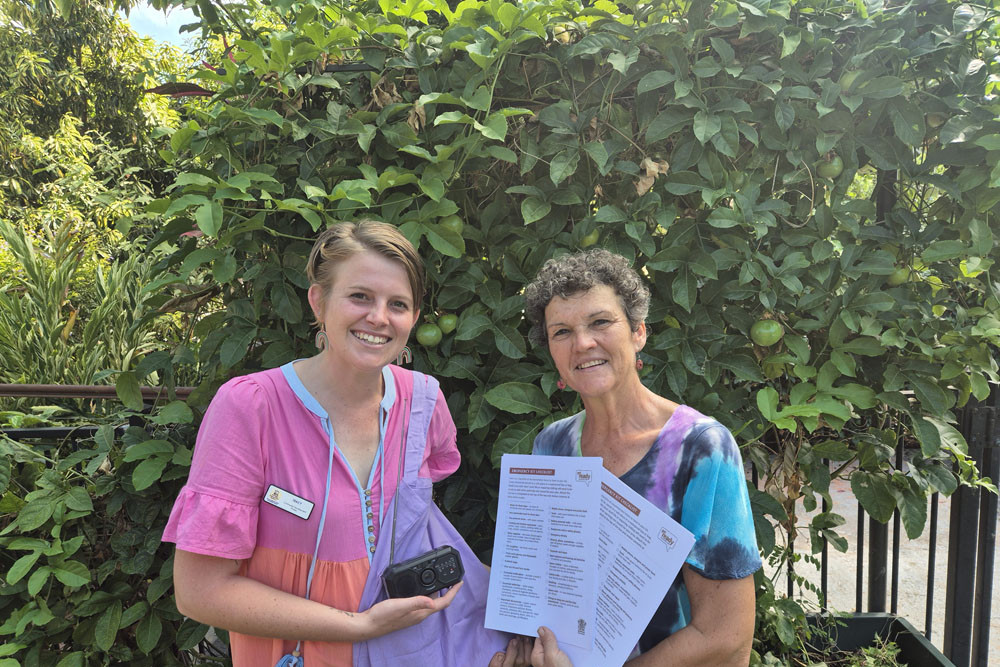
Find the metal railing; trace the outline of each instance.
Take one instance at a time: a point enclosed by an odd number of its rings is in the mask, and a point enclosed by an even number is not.
[[[946,577],[943,652],[957,667],[989,667],[989,649],[992,597],[997,551],[998,495],[980,489],[960,486],[951,497]],[[893,513],[891,550],[888,525],[869,517],[859,503],[857,513],[855,589],[855,612],[898,612],[900,581],[901,520],[898,509]],[[981,475],[997,482],[1000,478],[1000,391],[994,389],[990,398],[983,402],[972,401],[959,412],[959,429],[969,445],[969,457],[974,460]],[[939,492],[931,495],[927,531],[929,542],[925,599],[925,636],[931,640],[932,634],[940,520],[938,514]],[[820,555],[820,589],[823,601],[829,600],[829,564],[828,543],[824,538]],[[905,450],[901,441],[895,450],[895,467],[902,470]],[[789,598],[795,595],[795,572],[789,567],[787,582]],[[756,487],[758,481],[757,469],[753,466],[750,479]],[[821,511],[830,511],[828,503],[824,498]],[[867,587],[867,606],[863,597]]]
[[[0,384],[0,398],[60,398],[100,400],[105,399],[118,400],[115,387],[107,385],[64,385],[42,384]],[[44,440],[83,440],[94,436],[99,427],[91,425],[79,425],[78,426],[52,427],[0,428],[0,434],[4,434],[13,439]],[[139,387],[144,404],[150,406],[170,395],[165,387]],[[171,395],[181,400],[187,399],[195,387],[175,387]],[[118,430],[123,430],[128,425],[122,425]],[[138,426],[140,420],[133,422]]]

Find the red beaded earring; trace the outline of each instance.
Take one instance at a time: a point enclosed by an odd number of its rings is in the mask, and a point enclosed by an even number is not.
[[[561,390],[565,390],[566,388],[566,384],[563,379],[560,378],[557,382],[557,387]]]
[[[635,366],[637,371],[641,371],[643,367],[643,362],[641,358],[637,358]]]

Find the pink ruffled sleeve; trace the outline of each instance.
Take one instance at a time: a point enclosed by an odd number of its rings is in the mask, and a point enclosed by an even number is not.
[[[235,559],[245,559],[251,556],[256,546],[259,503],[263,494],[265,457],[262,445],[261,422],[268,409],[262,388],[252,379],[243,377],[233,379],[221,387],[209,406],[197,437],[188,481],[175,502],[162,539],[174,543],[183,550],[206,555]]]
[[[456,443],[457,437],[457,430],[442,392],[438,390],[438,397],[428,430],[427,445],[425,452],[425,460],[419,473],[420,477],[430,477],[435,483],[449,476],[458,469],[461,459]]]

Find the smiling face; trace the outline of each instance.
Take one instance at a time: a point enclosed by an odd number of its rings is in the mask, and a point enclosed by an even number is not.
[[[548,346],[558,371],[566,383],[584,397],[603,395],[617,390],[638,379],[635,367],[636,356],[645,344],[646,332],[644,323],[640,323],[636,331],[632,331],[620,299],[611,286],[599,285],[585,291],[572,295],[568,298],[554,296],[545,309],[545,321]]]
[[[376,370],[395,359],[405,345],[411,330],[419,317],[406,270],[402,264],[371,250],[363,250],[338,262],[333,272],[333,283],[327,286],[314,283],[309,290],[309,302],[318,321],[324,326],[329,343],[324,353],[331,355],[340,362],[349,364],[361,369]]]

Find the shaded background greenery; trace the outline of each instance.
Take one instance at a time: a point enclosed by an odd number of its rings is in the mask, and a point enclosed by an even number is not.
[[[631,257],[654,291],[643,381],[654,390],[718,418],[732,429],[762,483],[751,491],[760,545],[780,574],[797,549],[815,552],[823,536],[845,549],[828,484],[846,474],[862,507],[883,522],[898,508],[909,537],[924,530],[927,493],[979,481],[955,422],[955,409],[996,382],[1000,310],[994,273],[1000,142],[995,96],[997,20],[989,6],[954,2],[779,1],[610,3],[417,0],[343,5],[314,1],[227,2],[156,0],[158,8],[184,4],[197,11],[203,66],[161,75],[191,96],[160,109],[165,131],[134,132],[145,148],[107,166],[105,186],[148,206],[109,215],[122,239],[139,242],[151,264],[131,353],[106,363],[126,408],[141,411],[139,384],[198,384],[188,402],[166,401],[147,426],[116,436],[110,426],[72,455],[63,448],[37,455],[9,443],[3,500],[6,585],[0,591],[11,655],[23,664],[84,664],[189,662],[205,628],[180,621],[169,595],[169,551],[156,541],[186,467],[199,415],[224,379],[313,353],[303,263],[317,229],[341,220],[373,217],[396,224],[421,249],[432,282],[423,317],[456,314],[458,326],[434,347],[415,346],[414,367],[438,375],[459,429],[463,468],[438,487],[438,500],[477,550],[488,557],[495,513],[496,463],[505,452],[527,452],[539,428],[580,408],[574,394],[556,390],[557,375],[545,352],[528,346],[520,291],[547,257],[596,244]],[[807,599],[783,599],[760,574],[755,662],[790,664]],[[87,126],[79,111],[47,126],[51,135],[149,125]],[[23,195],[44,188],[6,187],[21,227],[40,206]],[[763,318],[781,324],[782,340],[764,347],[749,339],[752,325]],[[890,457],[901,438],[915,451],[911,463],[895,470]],[[162,344],[153,352],[137,334],[159,318]],[[796,516],[800,497],[811,511],[826,497],[832,510]],[[68,10],[53,2],[50,21]],[[133,180],[115,177],[126,163]],[[69,320],[56,318],[50,336]]]

